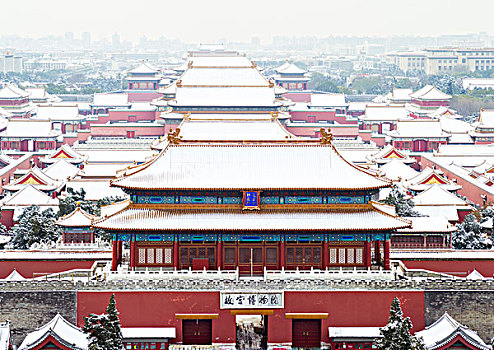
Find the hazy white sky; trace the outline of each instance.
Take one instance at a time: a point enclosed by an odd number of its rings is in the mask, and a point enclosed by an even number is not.
[[[39,37],[51,34],[60,35],[67,31],[73,31],[77,39],[83,31],[90,31],[93,39],[109,37],[117,31],[123,39],[137,41],[143,34],[152,40],[162,35],[171,39],[180,39],[185,42],[212,42],[224,38],[231,41],[247,41],[253,36],[259,36],[264,43],[270,41],[273,36],[282,35],[292,36],[369,35],[385,36],[394,34],[431,35],[472,33],[484,31],[494,35],[494,0],[288,0],[282,1],[262,0],[51,0],[19,0],[15,1],[0,1],[0,35],[17,34],[21,36]]]

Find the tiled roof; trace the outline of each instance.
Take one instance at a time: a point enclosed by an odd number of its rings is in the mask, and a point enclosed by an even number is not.
[[[267,210],[243,212],[237,209],[214,210],[202,209],[176,210],[140,208],[136,206],[127,209],[110,217],[95,222],[94,227],[117,230],[231,230],[235,231],[254,230],[263,231],[274,230],[302,230],[349,231],[391,230],[410,226],[409,222],[375,210],[370,206],[360,209],[348,209],[336,210],[325,209],[303,210],[299,209],[293,210]]]
[[[79,207],[77,207],[74,211],[67,215],[59,218],[56,222],[57,225],[64,227],[87,227],[91,226],[93,220],[97,218],[97,216],[92,215],[86,212]]]
[[[184,142],[177,145],[171,144],[153,160],[142,166],[127,170],[119,177],[112,181],[112,186],[141,189],[203,189],[207,188],[230,189],[329,189],[354,190],[388,187],[391,182],[376,177],[354,166],[342,158],[331,145],[323,145],[319,143],[288,142],[284,143],[204,143]]]

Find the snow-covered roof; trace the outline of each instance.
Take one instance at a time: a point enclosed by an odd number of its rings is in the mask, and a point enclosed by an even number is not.
[[[153,339],[157,340],[162,339],[172,339],[176,337],[176,331],[175,327],[131,327],[133,328],[126,327],[122,327],[121,329],[123,340],[126,341],[133,339],[143,339]]]
[[[226,86],[224,85],[233,86],[260,86],[267,87],[269,86],[269,82],[257,69],[249,67],[250,68],[219,68],[215,67],[213,68],[189,69],[180,77],[180,84],[183,86]]]
[[[27,279],[24,277],[14,268],[12,272],[6,277],[3,279],[1,280],[6,281],[22,281]],[[2,349],[1,346],[0,349]],[[1,338],[1,333],[0,336]]]
[[[54,138],[60,135],[62,133],[60,131],[52,130],[52,124],[50,120],[32,119],[11,119],[7,125],[7,129],[0,134],[0,136],[4,137],[31,138]]]
[[[43,326],[28,334],[18,349],[23,350],[33,349],[48,337],[51,336],[62,345],[75,350],[84,350],[88,349],[88,342],[87,335],[79,328],[69,322],[58,313],[52,320]]]
[[[72,178],[76,176],[80,169],[78,168],[63,158],[61,158],[43,170],[45,174],[56,180],[63,181],[68,179],[66,178]]]
[[[427,85],[422,88],[411,94],[410,95],[411,99],[428,100],[448,100],[452,98],[453,97],[447,94],[446,94],[439,90],[435,87],[431,85]]]
[[[420,206],[424,205],[429,206],[433,205],[442,206],[468,206],[466,202],[457,196],[446,189],[438,185],[432,185],[427,189],[421,192],[412,198],[416,206]]]
[[[300,68],[292,62],[285,62],[284,64],[274,70],[280,74],[303,74],[307,73],[307,71],[303,69]]]
[[[32,100],[35,99],[33,100],[47,99],[51,97],[51,95],[42,87],[29,87],[24,90],[29,94],[29,98]]]
[[[343,94],[330,93],[326,93],[322,94],[318,93],[316,94],[314,93],[310,95],[311,100],[310,105],[314,107],[347,107],[348,103],[346,102],[345,95]]]
[[[12,184],[4,185],[3,188],[9,191],[16,191],[21,189],[27,185],[32,185],[41,190],[50,191],[55,189],[61,186],[64,183],[52,178],[46,174],[40,169],[34,165],[26,174],[19,178],[15,180]]]
[[[380,167],[379,170],[385,177],[391,180],[396,181],[407,180],[412,178],[418,175],[418,172],[413,169],[409,166],[405,164],[399,159],[392,159],[392,160]]]
[[[494,128],[494,109],[481,109],[478,120],[481,125],[486,126],[493,126]]]
[[[96,216],[90,214],[85,211],[78,206],[74,211],[64,216],[59,218],[55,223],[60,226],[65,227],[90,227],[92,223]]]
[[[179,126],[180,130],[180,135],[185,140],[277,140],[295,139],[298,138],[289,132],[276,120],[271,120],[271,115],[266,115],[267,120],[248,120],[248,116],[238,115],[239,120],[224,120],[204,119],[186,120]]]
[[[47,206],[58,206],[59,200],[48,195],[34,187],[32,184],[28,184],[14,194],[10,197],[5,197],[2,202],[3,207],[12,206],[28,206],[32,205]]]
[[[134,68],[129,71],[130,74],[154,74],[158,73],[158,69],[148,62],[144,62],[138,66]]]
[[[447,179],[441,175],[435,170],[427,166],[423,171],[413,178],[409,179],[405,184],[405,186],[412,190],[417,191],[422,191],[434,185],[438,185],[445,188],[449,191],[454,191],[458,190],[463,187]]]
[[[63,260],[110,260],[112,256],[111,250],[103,250],[95,251],[87,250],[77,251],[73,250],[69,251],[61,250],[43,250],[0,250],[0,260],[26,260],[30,261],[33,260],[40,261]]]
[[[456,340],[458,336],[468,344],[476,349],[483,350],[491,350],[490,346],[486,345],[476,332],[461,324],[454,319],[447,313],[446,313],[431,325],[427,327],[423,330],[416,333],[415,335],[422,338],[427,349],[430,350],[441,348]]]
[[[403,163],[408,164],[415,163],[415,159],[410,157],[402,151],[397,149],[391,145],[387,145],[380,150],[376,153],[367,157],[370,161],[379,164],[387,163],[394,160],[398,160]]]
[[[323,145],[316,142],[310,143],[288,142],[282,143],[258,143],[254,144],[232,143],[206,143],[196,142],[171,144],[153,160],[139,167],[127,170],[118,178],[112,181],[112,185],[117,187],[146,189],[211,188],[235,189],[252,188],[266,189],[271,188],[283,188],[298,189],[307,188],[342,189],[365,189],[387,187],[390,183],[374,176],[352,165],[342,158],[331,145]]]
[[[397,232],[402,233],[410,233],[417,232],[421,233],[426,232],[439,232],[437,233],[453,232],[457,230],[456,227],[449,223],[446,217],[407,217],[406,219],[412,221],[412,226],[408,228],[398,229]]]
[[[409,113],[406,107],[402,105],[390,105],[372,104],[368,104],[365,109],[364,115],[360,116],[359,115],[359,119],[366,121],[393,121],[412,119],[409,115]]]
[[[204,230],[232,230],[237,231],[254,230],[259,231],[276,230],[313,230],[336,231],[359,231],[364,230],[369,231],[395,229],[409,226],[409,222],[405,220],[385,214],[370,207],[363,209],[338,211],[330,210],[304,210],[300,209],[290,210],[263,210],[259,212],[244,212],[234,209],[218,210],[192,209],[181,211],[166,209],[135,208],[129,208],[110,217],[95,221],[93,226],[98,228],[120,230]]]
[[[391,94],[390,99],[392,101],[410,101],[411,99],[410,94],[412,94],[413,90],[411,89],[398,88],[394,88]]]
[[[10,348],[10,341],[11,337],[10,330],[10,326],[9,322],[3,322],[5,323],[0,323],[0,350],[9,350]]]
[[[181,87],[177,87],[176,96],[175,100],[169,102],[170,105],[177,106],[193,106],[234,107],[262,107],[266,106],[270,107],[282,104],[275,101],[274,87],[265,86],[267,87]]]
[[[61,145],[61,147],[45,157],[40,159],[44,163],[52,163],[56,162],[60,159],[63,159],[73,164],[77,164],[83,162],[87,157],[76,151],[72,147],[67,144]]]
[[[103,198],[108,196],[126,198],[129,196],[119,188],[110,187],[109,180],[72,180],[66,183],[67,188],[70,187],[77,191],[84,189],[86,193],[85,199],[87,200],[96,201]]]
[[[443,131],[453,134],[466,134],[473,129],[472,125],[456,118],[455,118],[448,116],[443,116],[439,118],[441,126],[441,127]]]
[[[425,216],[432,217],[445,217],[449,222],[454,223],[459,221],[458,209],[454,206],[448,205],[433,205],[429,206],[425,205],[421,205],[416,207],[415,205],[414,210],[421,214]]]
[[[390,132],[389,135],[393,137],[406,138],[415,138],[419,137],[432,138],[446,138],[450,136],[450,134],[443,131],[439,120],[402,120],[397,122],[396,129]]]
[[[107,205],[104,205],[100,207],[101,211],[101,217],[110,216],[124,209],[130,205],[131,203],[132,202],[128,199],[120,201]]]
[[[466,276],[466,279],[469,280],[485,280],[486,278],[475,269],[471,272],[471,273]]]
[[[10,112],[6,110],[1,107],[0,108],[0,117],[3,119],[7,119],[11,117],[12,117],[12,113],[10,113]],[[6,126],[6,121],[4,122],[5,124]]]
[[[382,337],[379,327],[328,327],[329,337],[333,339],[342,339],[359,338],[374,339]]]
[[[29,97],[29,93],[21,89],[14,84],[8,84],[8,85],[1,89],[0,90],[0,99],[12,99],[25,98]]]
[[[37,107],[37,113],[36,118],[41,119],[55,121],[68,120],[72,121],[73,120],[78,120],[82,118],[79,115],[79,109],[77,105],[73,104],[66,104],[64,105],[41,105]]]
[[[128,101],[128,94],[122,93],[95,93],[93,101],[90,105],[94,106],[111,107],[116,107],[129,106],[130,104]]]

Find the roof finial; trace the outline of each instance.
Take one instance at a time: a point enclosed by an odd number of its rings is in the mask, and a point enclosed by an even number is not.
[[[173,130],[170,130],[167,136],[167,138],[170,144],[179,144],[181,141],[181,135],[179,138],[180,128],[176,128],[173,132]]]

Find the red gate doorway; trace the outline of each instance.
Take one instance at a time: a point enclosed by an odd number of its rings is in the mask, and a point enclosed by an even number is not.
[[[195,319],[189,320],[184,319],[182,322],[182,341],[184,345],[212,345],[212,319]]]
[[[321,345],[321,319],[292,319],[292,349],[319,349]]]
[[[267,342],[268,338],[267,334],[268,326],[268,315],[252,314],[248,314],[244,315],[240,314],[235,316],[236,326],[236,350],[267,350]]]

